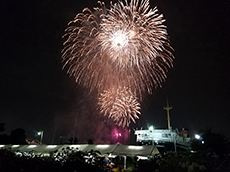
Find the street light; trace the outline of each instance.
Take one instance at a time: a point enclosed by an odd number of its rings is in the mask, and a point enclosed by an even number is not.
[[[154,129],[153,125],[152,127],[151,125],[149,128],[150,131],[153,131]]]
[[[204,143],[203,137],[199,136],[201,135],[195,134],[195,138],[198,140],[200,140],[203,145]]]
[[[199,140],[200,140],[201,137],[199,136],[201,135],[195,134],[195,138]]]
[[[43,135],[43,131],[39,131],[37,134],[41,136],[41,142],[42,144]]]

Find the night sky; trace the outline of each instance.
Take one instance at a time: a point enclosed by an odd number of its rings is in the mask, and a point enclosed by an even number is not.
[[[5,134],[17,128],[25,128],[27,137],[40,139],[35,133],[40,130],[44,130],[44,143],[59,143],[59,136],[77,136],[82,144],[92,138],[97,143],[107,143],[116,126],[109,120],[98,113],[96,93],[88,94],[88,90],[75,83],[74,78],[69,77],[62,68],[61,55],[64,31],[68,23],[85,7],[94,8],[97,4],[97,0],[86,0],[82,1],[72,0],[0,0],[0,123],[5,123]],[[230,30],[230,0],[151,0],[151,8],[158,7],[160,13],[164,14],[165,22],[174,52],[175,59],[173,68],[169,69],[166,81],[161,88],[155,89],[152,95],[146,95],[141,103],[141,115],[139,120],[129,128],[121,131],[126,132],[135,128],[147,128],[148,125],[152,125],[156,128],[167,128],[166,112],[163,108],[166,104],[166,98],[173,108],[170,112],[172,128],[188,128],[191,135],[206,127],[211,127],[214,131],[230,136],[229,78]],[[109,0],[104,2],[109,6]],[[124,133],[123,137],[127,137]]]

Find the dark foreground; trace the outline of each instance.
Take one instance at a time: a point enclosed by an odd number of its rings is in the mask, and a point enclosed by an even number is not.
[[[31,152],[32,153],[21,153],[19,152],[16,154],[6,149],[0,149],[0,172],[16,172],[20,171],[27,172],[39,172],[43,171],[58,172],[98,172],[109,171],[105,166],[104,156],[99,153],[101,152],[91,151],[87,152],[66,150],[62,153],[57,154],[51,157],[46,157],[42,155],[35,155]],[[210,152],[198,152],[194,153],[186,152],[177,153],[173,152],[169,152],[164,155],[159,155],[155,157],[148,160],[140,160],[135,157],[127,157],[126,164],[127,169],[124,169],[124,161],[123,157],[117,157],[111,160],[114,164],[114,171],[127,171],[142,172],[140,171],[149,172],[197,172],[201,171],[216,172],[230,172],[230,158],[228,155],[220,156]]]

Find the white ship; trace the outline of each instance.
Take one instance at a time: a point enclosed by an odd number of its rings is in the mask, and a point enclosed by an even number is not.
[[[180,131],[177,129],[172,129],[171,125],[170,127],[170,123],[169,110],[173,108],[171,107],[169,107],[168,102],[167,100],[167,106],[163,108],[167,111],[168,129],[154,129],[153,127],[149,127],[149,129],[145,130],[135,130],[136,140],[136,142],[142,145],[147,145],[145,144],[152,145],[150,144],[159,145],[164,145],[168,147],[171,147],[167,145],[170,145],[176,152],[176,150],[181,148],[182,149],[189,150],[189,145],[190,139],[188,136],[188,130],[186,129],[181,129]]]

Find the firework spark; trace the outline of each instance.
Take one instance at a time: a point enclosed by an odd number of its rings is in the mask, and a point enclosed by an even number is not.
[[[135,123],[135,119],[139,119],[138,114],[140,114],[140,105],[135,96],[126,86],[122,90],[121,86],[120,88],[113,88],[106,90],[102,93],[100,94],[99,101],[100,111],[105,115],[103,116],[107,116],[112,119],[120,126],[129,126],[131,122]]]
[[[130,67],[142,65],[149,65],[151,64],[155,66],[156,61],[155,61],[157,57],[162,59],[166,64],[170,66],[172,59],[168,56],[172,54],[166,49],[170,47],[168,40],[166,27],[163,24],[164,20],[162,15],[157,14],[158,11],[156,7],[153,9],[149,9],[149,0],[142,0],[139,5],[139,0],[131,0],[130,5],[126,0],[126,4],[119,2],[111,5],[111,9],[108,10],[108,14],[106,18],[100,23],[101,27],[101,31],[97,37],[100,41],[102,48],[103,53],[109,54],[109,56],[113,62],[119,67]]]
[[[96,38],[100,31],[100,25],[101,21],[105,18],[106,10],[104,3],[99,2],[100,6],[101,7],[95,8],[93,12],[87,8],[83,9],[82,13],[77,14],[77,15],[73,21],[69,22],[69,26],[66,30],[66,34],[62,37],[68,37],[64,43],[64,47],[62,51],[62,58],[65,63],[63,67],[68,66],[68,70],[67,73],[76,78],[76,82],[84,86],[93,88],[93,86],[97,88],[100,84],[100,80],[98,80],[99,75],[101,78],[101,72],[95,69],[98,65],[102,66],[104,56],[105,55],[101,54],[99,43]]]
[[[151,94],[152,88],[160,86],[166,77],[167,69],[172,66],[173,55],[171,53],[172,48],[170,46],[166,28],[163,24],[164,20],[162,15],[157,14],[158,8],[150,9],[148,0],[132,0],[129,4],[126,0],[125,3],[119,2],[111,5],[111,9],[106,9],[104,3],[99,2],[100,7],[94,8],[93,12],[87,8],[81,13],[76,16],[74,20],[70,22],[68,27],[64,36],[68,36],[64,46],[62,58],[65,62],[64,66],[68,66],[68,73],[76,78],[76,82],[91,89],[97,88],[101,92],[110,88],[112,84],[122,87],[126,86],[130,88],[133,93],[141,95],[145,91]]]

